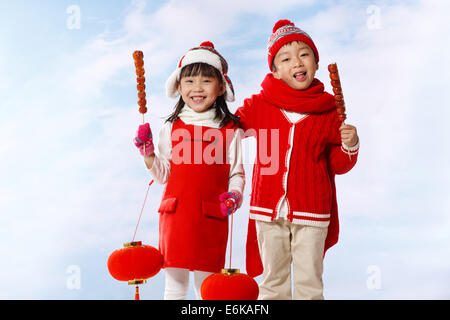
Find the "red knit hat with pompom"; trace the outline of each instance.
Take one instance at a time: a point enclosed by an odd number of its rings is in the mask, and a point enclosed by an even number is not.
[[[304,31],[296,27],[293,22],[285,19],[284,20],[280,20],[275,24],[273,28],[273,32],[269,39],[267,44],[268,56],[268,61],[270,70],[272,70],[273,61],[277,53],[284,44],[294,41],[301,41],[307,44],[313,51],[317,62],[319,61],[319,56],[318,51],[313,41],[309,35]]]

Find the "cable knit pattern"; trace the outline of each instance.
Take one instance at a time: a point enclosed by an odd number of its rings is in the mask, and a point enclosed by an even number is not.
[[[254,166],[252,184],[252,195],[250,205],[250,214],[253,219],[272,221],[279,216],[278,210],[282,201],[286,199],[288,212],[287,218],[295,223],[321,227],[327,227],[330,222],[334,195],[333,185],[334,175],[348,172],[356,164],[358,149],[352,149],[352,155],[351,159],[343,149],[339,128],[341,124],[335,108],[323,107],[324,112],[310,113],[293,124],[280,108],[281,103],[277,106],[272,103],[277,97],[277,92],[270,91],[274,99],[268,102],[266,94],[253,95],[250,99],[246,99],[243,106],[235,113],[240,116],[245,129],[267,130],[269,136],[273,130],[278,130],[278,141],[277,146],[268,146],[268,150],[273,150],[272,159],[270,163],[264,165],[258,155]],[[266,142],[263,135],[256,134],[258,149]],[[273,174],[263,174],[268,167],[273,166],[278,159]]]
[[[279,109],[263,103],[258,103],[258,111],[255,115],[260,129],[279,129],[279,149],[278,170],[272,175],[263,175],[261,171],[269,165],[262,165],[258,159],[254,167],[251,206],[250,211],[253,218],[263,220],[270,221],[276,218],[279,201],[286,197],[288,204],[288,214],[287,218],[295,223],[326,227],[329,223],[333,194],[329,170],[334,174],[343,174],[352,168],[356,161],[356,153],[352,160],[349,160],[348,155],[341,150],[341,142],[339,130],[340,122],[335,111],[314,115],[309,115],[295,124],[291,123]],[[264,143],[257,134],[258,145]],[[333,159],[327,158],[333,152]],[[255,96],[253,103],[260,98]]]

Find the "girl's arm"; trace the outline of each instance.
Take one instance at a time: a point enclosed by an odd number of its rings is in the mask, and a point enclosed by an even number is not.
[[[154,154],[151,156],[145,156],[144,159],[145,164],[151,175],[152,175],[156,182],[163,184],[167,183],[168,179],[170,175],[170,162],[172,150],[171,136],[172,126],[172,122],[165,122],[159,133],[158,144]]]
[[[151,169],[152,168],[155,157],[155,154],[153,154],[149,156],[144,156],[144,161],[146,165],[147,169]]]
[[[242,150],[241,141],[243,133],[241,129],[237,129],[234,133],[233,139],[232,139],[228,149],[227,156],[227,160],[230,165],[230,170],[229,183],[228,192],[237,191],[243,194],[245,183],[245,173],[242,161]],[[241,203],[238,203],[238,207],[240,207]]]

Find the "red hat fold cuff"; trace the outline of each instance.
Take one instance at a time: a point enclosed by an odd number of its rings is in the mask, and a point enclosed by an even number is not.
[[[269,68],[272,70],[273,61],[277,53],[281,47],[290,42],[295,41],[301,41],[307,44],[313,51],[317,62],[319,61],[319,54],[317,49],[311,37],[304,31],[294,25],[295,24],[288,20],[280,20],[274,25],[273,32],[269,39],[267,44],[268,56],[268,60]]]

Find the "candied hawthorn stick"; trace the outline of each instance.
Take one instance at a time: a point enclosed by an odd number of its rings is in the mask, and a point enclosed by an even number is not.
[[[331,84],[333,88],[334,97],[335,99],[336,109],[339,116],[339,119],[344,123],[346,116],[345,109],[346,111],[343,93],[339,74],[338,70],[337,65],[336,63],[333,63],[328,66],[328,69],[330,73]],[[350,151],[348,151],[349,158],[351,161],[351,155]]]
[[[147,112],[146,101],[145,84],[145,80],[144,73],[145,75],[143,56],[143,52],[138,50],[133,52],[133,57],[135,64],[137,79],[138,101],[139,108],[139,112],[142,114],[143,124],[145,123],[145,116],[143,115]],[[145,155],[145,142],[143,146],[144,150]]]
[[[138,98],[139,112],[143,115],[143,119],[144,119],[144,115],[147,111],[146,103],[145,84],[145,80],[144,73],[145,75],[143,56],[143,52],[141,51],[134,51],[133,56],[136,68],[137,82]]]
[[[342,90],[340,78],[338,70],[337,65],[336,63],[333,63],[328,66],[328,69],[330,73],[331,85],[332,85],[334,94],[336,107],[339,118],[342,122],[344,122],[346,118],[344,97]]]

